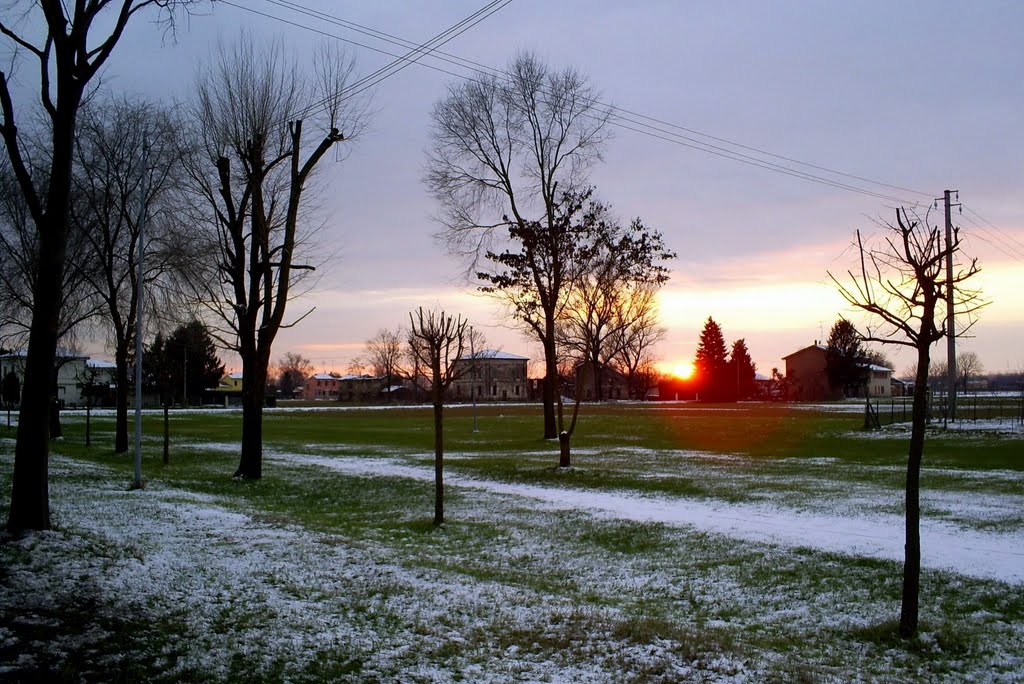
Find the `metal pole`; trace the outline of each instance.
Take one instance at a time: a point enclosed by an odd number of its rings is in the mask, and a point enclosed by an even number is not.
[[[142,400],[142,360],[143,356],[142,343],[144,287],[143,268],[144,244],[144,231],[146,212],[146,166],[148,162],[148,141],[144,136],[142,155],[142,176],[140,182],[140,204],[138,222],[138,244],[136,293],[137,291],[135,333],[135,448],[133,489],[143,488],[141,468]]]
[[[474,346],[474,331],[472,326],[470,326],[471,366],[472,371],[470,388],[471,392],[472,402],[473,430],[474,434],[478,431],[476,404],[476,376],[478,367]]]
[[[956,379],[957,375],[955,338],[956,332],[954,313],[953,259],[952,243],[951,190],[944,190],[945,229],[947,256],[946,262],[947,336],[947,359],[948,409],[950,421],[956,419]]]

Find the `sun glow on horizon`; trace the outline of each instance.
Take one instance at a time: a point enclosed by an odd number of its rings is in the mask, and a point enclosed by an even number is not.
[[[694,375],[695,368],[692,362],[688,361],[681,361],[677,362],[667,362],[663,364],[663,372],[669,373],[675,377],[684,380],[689,379]]]

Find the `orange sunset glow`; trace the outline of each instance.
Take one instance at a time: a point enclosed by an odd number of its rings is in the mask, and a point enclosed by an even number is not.
[[[695,371],[695,367],[693,363],[689,361],[677,361],[675,362],[668,362],[658,365],[661,371],[683,380],[690,379],[693,375]]]

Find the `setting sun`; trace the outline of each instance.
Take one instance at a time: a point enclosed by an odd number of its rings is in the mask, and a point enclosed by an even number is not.
[[[672,368],[672,374],[681,379],[689,379],[693,374],[695,369],[694,366],[691,362],[684,361],[676,364]]]

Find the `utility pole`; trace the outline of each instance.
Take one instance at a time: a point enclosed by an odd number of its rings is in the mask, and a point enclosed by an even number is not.
[[[946,329],[947,337],[947,385],[948,405],[947,412],[949,420],[954,420],[956,416],[956,383],[957,375],[956,352],[956,330],[954,314],[953,260],[952,245],[953,229],[952,225],[951,210],[954,205],[951,201],[951,194],[955,193],[958,201],[958,191],[951,191],[947,189],[944,193],[945,235],[947,252],[946,267],[946,275],[947,289],[946,293],[947,305]],[[954,206],[960,206],[959,200]]]

